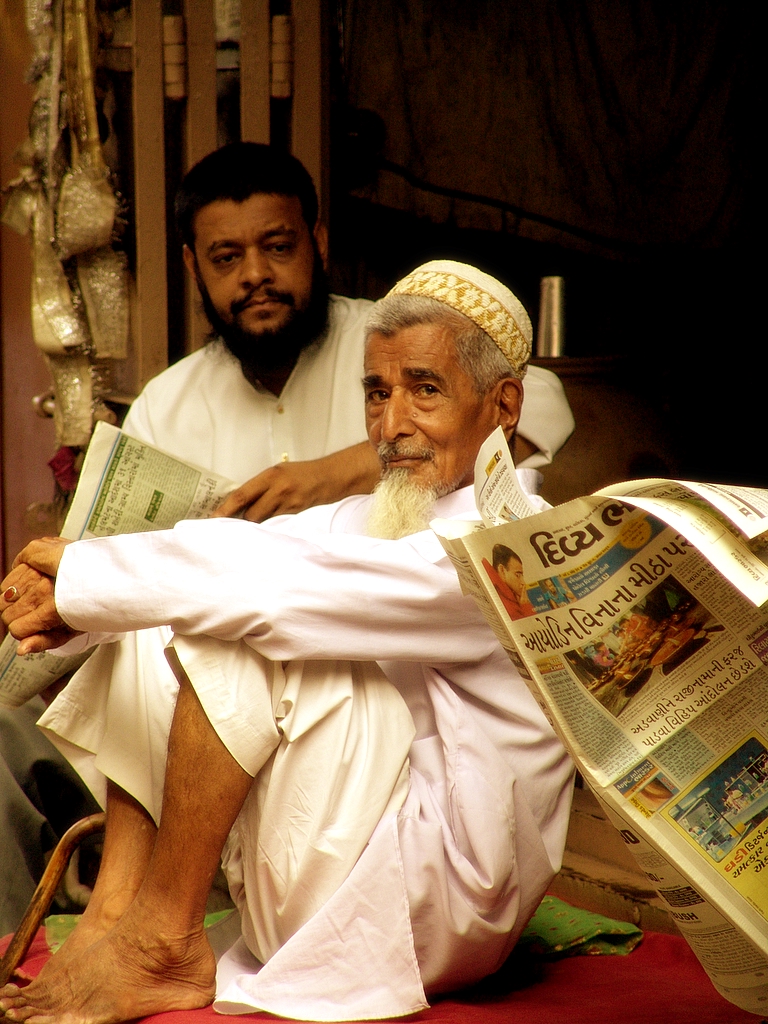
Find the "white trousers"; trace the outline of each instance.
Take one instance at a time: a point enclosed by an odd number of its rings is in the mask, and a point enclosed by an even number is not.
[[[245,644],[200,637],[175,637],[172,645],[214,729],[235,759],[255,780],[225,846],[223,863],[233,897],[241,914],[243,936],[251,952],[264,963],[330,899],[352,870],[380,821],[398,813],[408,792],[408,754],[414,733],[412,718],[401,696],[374,663],[324,662],[271,663]],[[129,793],[160,823],[168,737],[179,685],[163,651],[171,632],[158,628],[129,635],[122,641],[101,647],[79,671],[39,722],[103,803],[107,777]]]

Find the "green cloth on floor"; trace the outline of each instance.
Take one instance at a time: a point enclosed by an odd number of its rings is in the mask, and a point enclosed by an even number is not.
[[[574,907],[553,896],[545,896],[520,938],[517,947],[538,956],[593,955],[625,955],[637,946],[643,937],[642,931],[632,924],[615,920]],[[54,915],[45,919],[46,942],[53,954],[59,949],[79,920],[79,915]],[[231,909],[206,915],[204,927],[209,928],[231,914]]]
[[[61,947],[80,919],[80,915],[63,915],[52,915],[46,918],[44,922],[46,942],[51,953],[55,953]],[[227,909],[207,914],[204,920],[204,925],[206,929],[218,923],[233,913],[232,909]]]
[[[62,914],[48,916],[44,922],[46,942],[51,953],[56,953],[63,944],[79,920],[80,915],[70,915]]]
[[[589,955],[626,955],[639,944],[643,936],[642,931],[633,924],[608,918],[598,914],[574,907],[555,897],[547,895],[543,899],[524,931],[518,943],[518,948],[540,956]]]

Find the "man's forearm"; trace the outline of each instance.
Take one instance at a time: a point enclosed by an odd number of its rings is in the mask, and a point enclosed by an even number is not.
[[[286,462],[270,467],[243,484],[228,496],[213,515],[217,517],[228,517],[241,514],[250,521],[262,522],[276,515],[295,513],[320,504],[328,504],[352,495],[370,493],[379,479],[380,465],[376,453],[367,441],[318,459],[298,462]]]
[[[206,634],[226,640],[244,639],[272,660],[306,659],[468,661],[485,657],[496,642],[473,603],[461,595],[455,573],[432,534],[423,534],[401,541],[380,541],[365,537],[309,531],[297,536],[289,519],[284,529],[228,520],[181,523],[174,530],[85,541],[72,546],[63,557],[55,596],[64,620],[85,632],[114,632],[166,625],[185,635]]]

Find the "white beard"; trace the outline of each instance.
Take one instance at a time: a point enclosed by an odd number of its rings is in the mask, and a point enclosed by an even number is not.
[[[397,539],[427,529],[430,521],[433,517],[432,511],[435,500],[446,492],[444,488],[424,487],[412,480],[408,468],[390,469],[374,490],[372,505],[368,519],[368,536],[384,539]]]

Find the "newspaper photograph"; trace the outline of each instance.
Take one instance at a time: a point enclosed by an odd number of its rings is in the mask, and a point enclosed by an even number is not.
[[[666,905],[670,914],[719,992],[733,1003],[752,1012],[764,1014],[768,995],[765,988],[766,958],[744,930],[750,925],[735,926],[718,906],[716,900],[708,897],[709,880],[703,879],[692,885],[690,865],[683,870],[680,862],[663,849],[658,841],[652,843],[645,829],[636,825],[628,816],[621,814],[595,790],[598,800],[628,846],[638,864],[653,884]]]

